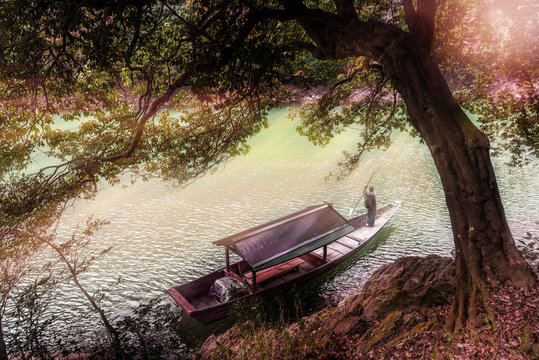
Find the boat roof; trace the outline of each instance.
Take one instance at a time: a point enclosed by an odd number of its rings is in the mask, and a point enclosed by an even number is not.
[[[353,226],[328,203],[316,206],[312,206],[297,212],[214,242],[214,244],[228,247],[242,258],[256,271],[276,265],[297,257],[323,246],[355,230]]]

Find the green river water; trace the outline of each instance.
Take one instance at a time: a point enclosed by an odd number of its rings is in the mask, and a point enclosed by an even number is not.
[[[252,149],[246,156],[239,157],[219,167],[217,172],[205,176],[185,187],[154,180],[127,186],[105,187],[94,201],[81,202],[67,213],[60,228],[60,236],[68,236],[77,224],[84,224],[89,215],[111,221],[94,236],[93,247],[113,247],[112,251],[96,261],[87,272],[81,274],[80,280],[91,293],[101,289],[104,294],[103,306],[120,314],[127,313],[129,308],[157,296],[166,297],[165,289],[194,279],[224,265],[224,251],[211,243],[215,240],[313,205],[328,201],[347,218],[370,174],[375,171],[371,184],[375,187],[379,206],[402,199],[402,207],[369,246],[332,271],[296,289],[304,303],[304,312],[336,304],[361,286],[375,269],[400,257],[434,254],[449,256],[453,246],[450,224],[440,180],[427,147],[405,133],[393,133],[393,144],[388,151],[376,151],[365,154],[358,169],[343,181],[324,180],[330,171],[336,171],[343,150],[353,150],[358,133],[352,129],[338,136],[326,147],[316,147],[295,132],[296,124],[287,118],[287,108],[270,112],[270,126],[250,141]],[[506,166],[503,159],[493,159],[502,199],[510,225],[516,238],[527,232],[539,232],[539,175],[537,163],[518,169]],[[80,311],[87,311],[85,300],[71,285],[65,285],[52,310],[64,320],[75,319]],[[203,338],[216,327],[204,327],[193,320],[183,317],[178,327],[187,347]],[[365,212],[361,203],[356,213]]]

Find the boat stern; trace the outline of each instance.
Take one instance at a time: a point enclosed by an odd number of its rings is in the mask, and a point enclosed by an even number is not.
[[[180,293],[176,287],[175,287],[168,289],[167,292],[172,299],[179,305],[181,306],[186,313],[190,316],[192,316],[192,313],[196,311],[197,309]]]

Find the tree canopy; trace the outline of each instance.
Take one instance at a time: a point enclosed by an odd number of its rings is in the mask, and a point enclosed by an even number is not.
[[[366,129],[355,154],[348,154],[344,167],[352,170],[364,150],[389,144],[391,129],[411,130],[400,98],[375,59],[367,57],[333,59],[321,51],[295,19],[305,16],[290,7],[296,2],[212,1],[96,1],[80,2],[8,1],[2,5],[1,57],[2,103],[1,175],[4,181],[2,207],[5,218],[29,215],[37,207],[92,190],[99,179],[114,181],[125,168],[186,182],[231,157],[247,151],[246,140],[266,125],[266,115],[270,109],[298,97],[298,90],[323,85],[327,91],[302,109],[299,132],[318,144],[325,144],[337,133],[352,125],[361,125]],[[443,1],[439,6],[435,26],[433,52],[461,104],[477,116],[484,130],[502,140],[499,144],[514,151],[516,160],[531,161],[537,154],[537,126],[536,63],[537,56],[535,5],[530,1],[484,1],[474,5],[456,1]],[[411,32],[405,16],[406,8],[396,1],[359,1],[355,4],[360,21],[383,22]],[[330,1],[304,4],[313,16],[343,12],[349,2]],[[34,175],[24,174],[38,152],[60,161]],[[80,124],[77,130],[59,130],[55,124],[59,119]]]
[[[477,117],[477,123],[486,134],[497,139],[495,151],[513,151],[515,164],[535,160],[538,154],[537,37],[537,4],[530,0],[515,1],[485,0],[473,3],[459,0],[347,1],[255,1],[213,1],[102,0],[74,1],[6,0],[0,6],[0,95],[2,110],[0,114],[0,222],[1,252],[22,245],[16,239],[28,229],[45,228],[70,200],[93,196],[102,181],[116,183],[124,172],[140,177],[155,176],[184,183],[249,150],[247,140],[267,125],[267,112],[288,102],[302,102],[298,132],[321,146],[352,125],[363,129],[355,152],[345,154],[342,164],[343,176],[357,167],[362,152],[389,145],[392,130],[408,131],[426,141],[434,156],[448,147],[436,136],[455,129],[443,127],[453,120],[460,126],[471,163],[484,172],[470,179],[460,173],[453,179],[442,160],[460,155],[441,155],[439,167],[444,184],[451,214],[460,214],[453,201],[456,192],[480,182],[493,191],[494,203],[499,197],[488,158],[488,145],[460,113],[460,106]],[[456,235],[477,236],[459,225],[464,223],[457,216],[452,221]],[[36,158],[46,158],[50,166],[32,171]],[[487,149],[487,157],[473,154],[478,149]],[[504,218],[499,229],[507,229]]]

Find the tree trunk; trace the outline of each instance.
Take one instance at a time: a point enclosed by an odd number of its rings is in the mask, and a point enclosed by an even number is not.
[[[2,325],[2,318],[0,315],[0,360],[8,360],[7,348],[6,347],[4,339],[4,335]]]
[[[447,330],[453,331],[463,327],[470,321],[469,325],[477,326],[479,306],[490,312],[486,304],[489,282],[494,283],[508,279],[522,287],[529,287],[535,280],[527,263],[517,250],[506,220],[489,154],[489,142],[487,137],[474,125],[456,102],[432,56],[409,34],[391,25],[379,23],[365,23],[341,18],[339,23],[330,19],[327,23],[306,21],[300,22],[319,48],[322,55],[327,58],[342,58],[352,56],[366,56],[377,61],[405,102],[412,123],[422,136],[431,152],[442,183],[451,220],[456,252],[456,293],[451,315],[447,321]]]
[[[489,286],[508,279],[520,287],[528,287],[535,281],[527,263],[518,252],[507,223],[489,153],[489,140],[470,120],[453,98],[445,80],[431,56],[408,37],[402,40],[398,46],[385,47],[385,56],[380,59],[384,70],[404,100],[413,124],[423,137],[432,155],[442,183],[450,216],[456,251],[456,292],[450,317],[447,321],[447,330],[452,331],[464,327],[469,319],[472,327],[479,324],[478,313],[480,305],[492,315],[485,301]]]

